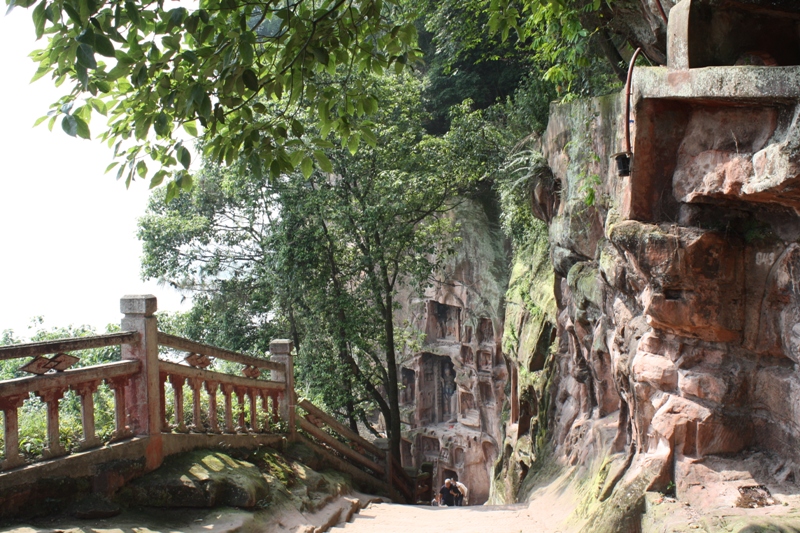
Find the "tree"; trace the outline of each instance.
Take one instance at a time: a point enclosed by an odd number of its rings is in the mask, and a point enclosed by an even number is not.
[[[369,125],[354,126],[353,118],[376,109],[377,102],[355,73],[402,69],[417,60],[415,28],[401,2],[378,0],[317,0],[249,2],[232,0],[202,0],[196,8],[166,6],[162,0],[5,0],[10,7],[30,7],[37,37],[49,37],[46,46],[32,55],[40,65],[34,80],[49,74],[57,86],[67,81],[69,93],[53,104],[47,118],[51,129],[60,117],[62,129],[69,135],[90,138],[89,125],[93,112],[108,116],[108,129],[98,136],[113,146],[115,155],[122,163],[116,175],[130,183],[133,179],[149,177],[152,188],[171,175],[167,197],[191,186],[190,153],[175,129],[182,127],[189,136],[201,135],[208,160],[238,165],[243,171],[265,168],[274,178],[312,157],[313,147],[333,132],[348,145],[357,145]],[[301,102],[319,128],[310,136],[297,116]],[[339,84],[320,83],[321,72],[340,73]]]
[[[375,133],[374,147],[330,147],[317,154],[321,170],[302,165],[300,171],[284,174],[274,181],[262,176],[225,171],[211,164],[201,173],[195,191],[166,205],[157,194],[139,228],[145,251],[143,267],[146,277],[162,277],[175,284],[221,299],[241,289],[251,296],[253,316],[284,323],[298,345],[301,357],[299,366],[331,407],[345,412],[352,422],[372,403],[385,415],[393,451],[399,455],[400,431],[397,368],[396,296],[401,286],[423,288],[447,254],[446,242],[453,226],[449,213],[457,196],[482,175],[484,162],[464,156],[479,152],[470,147],[485,138],[480,131],[455,128],[442,139],[424,133],[420,81],[411,76],[371,76],[364,82],[386,105],[363,119]],[[347,378],[331,382],[331,374]]]

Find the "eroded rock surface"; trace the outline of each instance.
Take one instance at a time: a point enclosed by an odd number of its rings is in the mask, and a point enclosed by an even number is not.
[[[778,44],[797,40],[797,6],[776,2],[707,2],[683,0],[670,13],[669,67],[639,68],[634,77],[632,175],[618,176],[610,156],[623,150],[624,99],[617,95],[554,107],[541,146],[553,175],[552,216],[541,218],[548,223],[553,283],[549,294],[526,296],[535,303],[555,299],[555,308],[543,314],[555,328],[555,346],[541,365],[530,366],[531,349],[520,342],[519,325],[506,324],[505,346],[512,373],[511,419],[506,429],[502,470],[497,473],[493,502],[526,497],[526,474],[546,455],[563,466],[594,464],[598,478],[589,482],[587,501],[615,500],[604,510],[592,511],[600,521],[626,505],[635,516],[646,510],[645,491],[674,492],[679,501],[703,510],[731,508],[744,486],[762,487],[791,501],[800,493],[800,401],[800,188],[800,131],[797,126],[800,112],[800,48],[779,49]],[[754,36],[770,20],[774,34]],[[593,188],[593,201],[586,201],[588,186]]]

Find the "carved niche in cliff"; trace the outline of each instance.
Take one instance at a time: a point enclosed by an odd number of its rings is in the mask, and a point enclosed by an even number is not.
[[[414,370],[402,367],[401,372],[402,388],[400,392],[400,403],[403,405],[408,405],[414,403],[416,398],[416,374]]]
[[[453,363],[449,357],[436,355],[424,352],[420,357],[421,377],[418,384],[420,402],[417,408],[417,419],[421,426],[437,424],[455,418],[457,407],[457,389],[455,381],[455,371]]]
[[[427,304],[427,324],[426,331],[428,338],[428,342],[445,341],[460,342],[461,318],[461,309],[458,307],[440,303],[434,300],[429,300]]]

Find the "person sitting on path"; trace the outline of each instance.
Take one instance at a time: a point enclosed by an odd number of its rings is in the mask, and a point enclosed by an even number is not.
[[[460,496],[460,493],[451,479],[447,478],[445,481],[444,485],[440,488],[439,493],[439,505],[442,505],[450,507],[455,506],[455,500],[456,496]]]

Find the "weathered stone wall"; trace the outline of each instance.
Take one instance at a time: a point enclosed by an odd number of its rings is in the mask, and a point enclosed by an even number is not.
[[[588,496],[595,501],[611,499],[617,503],[595,512],[606,519],[623,507],[639,512],[645,490],[674,491],[679,499],[699,508],[735,507],[742,486],[766,485],[773,494],[799,494],[800,437],[800,205],[796,191],[800,178],[800,68],[796,56],[777,52],[775,35],[758,41],[743,34],[750,3],[737,3],[727,17],[715,15],[716,3],[683,1],[671,12],[671,68],[639,68],[634,77],[631,176],[618,176],[612,155],[624,150],[624,98],[620,95],[554,106],[541,146],[553,175],[549,193],[535,183],[534,211],[548,223],[553,293],[529,293],[529,306],[546,309],[555,298],[554,318],[542,313],[555,328],[555,342],[549,356],[537,356],[543,365],[531,367],[530,344],[517,316],[505,325],[504,351],[512,368],[511,416],[505,430],[503,460],[497,472],[492,501],[524,499],[530,486],[524,479],[540,459],[563,465],[603,465]],[[693,19],[716,31],[714,49],[702,49],[702,33],[684,20],[683,34],[679,33],[681,10],[691,10]],[[796,19],[759,7],[752,32],[768,19],[777,21],[774,31],[796,26]],[[725,31],[729,39],[763,44],[765,50],[726,46]],[[528,259],[534,271],[541,265],[542,252]],[[542,373],[529,381],[521,377],[531,370]],[[542,274],[529,274],[530,281],[547,279]],[[540,335],[537,346],[547,345]]]

